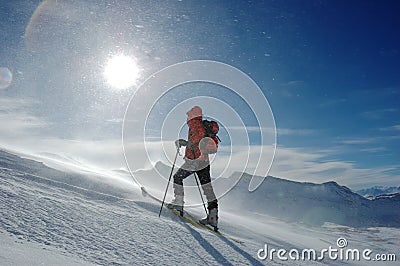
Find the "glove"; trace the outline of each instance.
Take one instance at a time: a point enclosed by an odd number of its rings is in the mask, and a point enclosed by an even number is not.
[[[180,146],[185,146],[187,145],[187,141],[183,139],[180,139],[175,141],[175,146],[178,148],[182,147]]]

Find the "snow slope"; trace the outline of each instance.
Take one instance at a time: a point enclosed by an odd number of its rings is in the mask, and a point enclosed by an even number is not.
[[[23,236],[16,237],[4,231],[0,231],[0,244],[2,251],[0,257],[0,261],[2,265],[69,265],[73,266],[82,265],[95,265],[75,257],[71,254],[66,254],[55,248],[29,240],[25,240]]]
[[[83,265],[87,264],[108,265],[277,265],[285,264],[304,265],[342,265],[340,261],[327,260],[321,261],[262,261],[257,258],[257,251],[266,244],[273,248],[309,248],[322,249],[330,245],[335,246],[337,237],[345,237],[351,246],[359,248],[370,248],[377,252],[398,252],[399,229],[379,227],[371,228],[356,228],[326,224],[322,227],[293,222],[286,222],[263,213],[257,213],[251,209],[236,208],[231,204],[226,203],[226,210],[221,200],[220,226],[222,231],[242,240],[243,244],[236,243],[205,230],[197,229],[183,222],[166,209],[158,219],[159,205],[148,198],[143,197],[138,187],[124,177],[119,178],[88,172],[61,171],[51,168],[40,162],[24,158],[5,151],[0,151],[0,265]],[[345,262],[351,264],[366,265],[365,261]],[[201,207],[190,210],[200,215]],[[389,264],[396,265],[396,261]]]

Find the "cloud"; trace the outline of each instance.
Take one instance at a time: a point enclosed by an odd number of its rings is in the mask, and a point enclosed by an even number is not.
[[[387,108],[385,109],[380,109],[376,110],[368,111],[361,113],[361,116],[365,118],[373,120],[380,119],[384,117],[388,114],[397,112],[400,110],[396,108]]]
[[[23,111],[16,111],[12,113],[6,113],[0,112],[0,122],[2,126],[0,129],[0,135],[3,137],[8,138],[10,137],[15,138],[16,136],[21,135],[25,133],[29,130],[32,135],[32,130],[44,127],[49,124],[43,120],[28,113]]]
[[[8,97],[0,97],[0,110],[3,112],[9,112],[21,109],[22,108],[31,107],[34,105],[40,103],[31,99],[14,98]]]
[[[21,138],[23,136],[33,135],[39,129],[49,125],[49,123],[43,119],[33,115],[28,111],[35,105],[39,103],[33,100],[23,99],[17,99],[6,97],[2,97],[4,98],[0,98],[0,122],[2,126],[0,128],[0,136],[3,141],[11,139]]]
[[[313,129],[296,129],[282,128],[278,128],[278,135],[289,135],[304,136],[308,136],[317,134],[318,131]]]
[[[17,99],[3,96],[0,100],[0,122],[2,126],[0,128],[0,145],[8,149],[15,150],[25,153],[38,154],[44,153],[65,156],[72,158],[83,163],[94,164],[108,168],[120,168],[125,166],[123,156],[121,139],[110,139],[99,141],[64,139],[44,134],[51,124],[47,121],[41,118],[36,116],[30,112],[39,102],[28,99]]]
[[[111,118],[113,119],[109,119],[105,120],[105,122],[118,124],[122,124],[123,122],[123,118]]]
[[[331,107],[347,102],[347,99],[343,98],[339,98],[341,99],[336,99],[328,100],[319,104],[317,105],[322,108],[327,107]]]
[[[358,138],[354,138],[352,139],[342,140],[338,141],[338,143],[349,145],[361,145],[373,143],[377,142],[380,139],[377,137],[362,137]]]
[[[313,129],[289,128],[276,128],[277,135],[288,135],[307,136],[314,135],[318,133],[318,131]],[[254,126],[240,127],[231,126],[226,129],[234,131],[235,130],[242,131],[246,131],[250,133],[255,132],[272,133],[272,135],[275,131],[275,129],[271,128],[263,128]]]
[[[342,140],[337,141],[337,143],[348,145],[364,145],[368,144],[381,143],[394,140],[398,140],[400,139],[400,135],[391,135],[387,136],[383,136],[369,137],[364,137],[354,138]]]
[[[386,132],[389,131],[400,131],[400,124],[392,126],[388,127],[381,128],[378,130]]]
[[[275,159],[271,169],[270,175],[284,178],[302,182],[313,182],[320,183],[330,181],[335,181],[342,185],[345,185],[355,189],[368,186],[378,185],[398,185],[399,175],[397,174],[400,170],[400,164],[373,168],[363,168],[357,165],[353,162],[329,159],[332,152],[328,150],[323,151],[287,148],[280,146],[277,150]]]
[[[3,146],[9,149],[19,151],[23,153],[38,155],[42,155],[44,154],[57,157],[69,158],[82,164],[95,165],[104,169],[117,169],[124,168],[125,164],[123,154],[122,143],[120,139],[113,139],[98,141],[80,140],[64,139],[52,137],[46,137],[43,136],[35,138],[22,138],[18,140],[11,140],[6,143],[2,143]]]
[[[362,152],[375,153],[380,152],[387,151],[387,148],[383,147],[372,147],[370,148],[364,148],[359,150]]]

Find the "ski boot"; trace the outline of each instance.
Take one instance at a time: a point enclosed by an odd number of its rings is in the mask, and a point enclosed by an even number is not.
[[[183,215],[183,204],[184,206],[183,196],[177,195],[172,201],[171,203],[166,204],[167,208],[176,210],[176,212],[177,210],[182,217]]]
[[[214,209],[209,210],[209,212],[206,218],[199,220],[200,223],[204,225],[209,225],[213,227],[214,231],[218,232],[218,209],[216,208],[212,208]]]

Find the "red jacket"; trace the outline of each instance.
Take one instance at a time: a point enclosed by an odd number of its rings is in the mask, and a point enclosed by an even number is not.
[[[189,128],[188,137],[188,143],[185,150],[185,157],[189,159],[197,159],[205,161],[209,160],[208,154],[201,151],[199,146],[200,142],[205,136],[205,130],[202,124],[202,108],[196,106],[187,112],[187,124]]]

